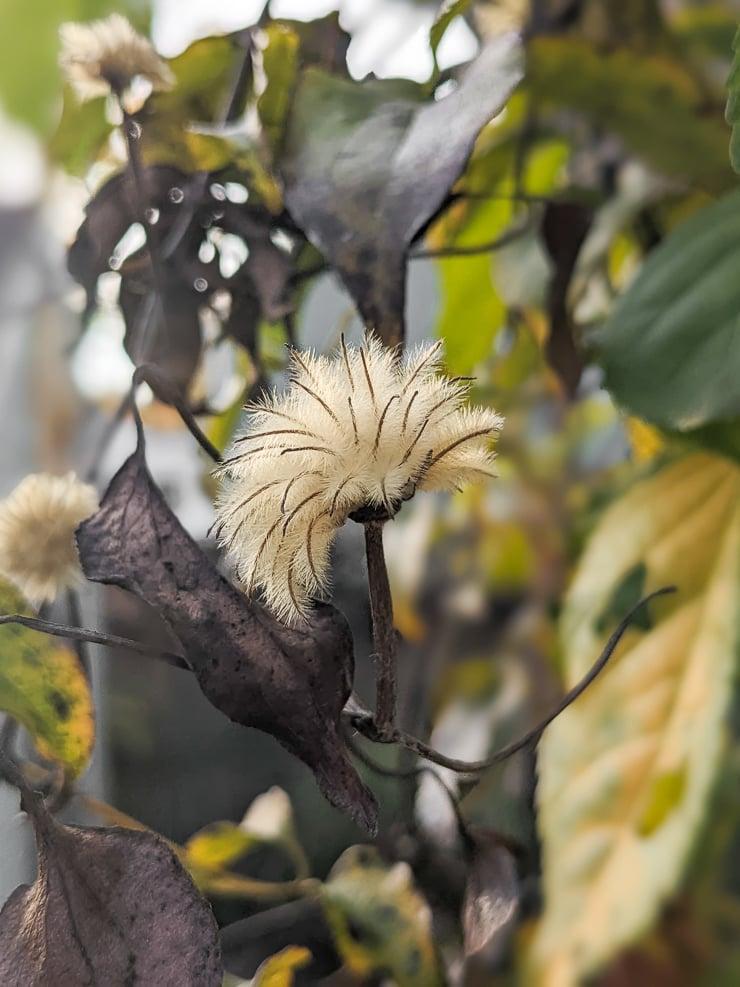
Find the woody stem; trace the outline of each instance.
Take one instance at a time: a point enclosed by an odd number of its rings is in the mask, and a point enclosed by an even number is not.
[[[393,607],[383,548],[383,521],[371,520],[364,523],[366,555],[367,559],[369,592],[373,630],[374,645],[378,660],[376,680],[376,706],[375,719],[378,729],[382,732],[392,729],[395,722],[396,704],[396,671],[395,667],[396,645],[396,634],[393,624]]]

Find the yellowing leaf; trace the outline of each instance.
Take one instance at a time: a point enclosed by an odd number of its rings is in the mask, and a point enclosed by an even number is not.
[[[297,946],[290,946],[269,958],[260,965],[252,982],[252,987],[292,987],[295,977],[295,971],[308,965],[312,957],[310,950],[305,947]]]
[[[321,892],[322,901],[331,926],[337,948],[349,969],[362,978],[373,972],[386,973],[397,987],[441,987],[443,982],[433,941],[429,906],[413,886],[410,870],[404,862],[388,868],[370,847],[352,847],[344,853],[333,869]]]
[[[533,96],[544,104],[566,106],[579,112],[602,128],[613,131],[623,139],[630,149],[666,174],[691,178],[700,188],[715,192],[732,187],[732,176],[727,153],[727,133],[720,115],[699,112],[702,96],[700,88],[682,63],[657,55],[647,57],[624,47],[608,53],[586,42],[563,37],[536,38],[528,47],[528,80]]]
[[[282,144],[285,124],[289,109],[297,76],[300,40],[296,31],[284,24],[272,23],[265,28],[266,44],[263,50],[263,68],[266,82],[265,87],[257,101],[257,111],[274,156],[278,155]]]
[[[539,822],[543,846],[545,909],[531,949],[532,985],[551,987],[575,986],[648,929],[665,900],[675,891],[704,815],[721,748],[738,635],[738,588],[740,581],[740,470],[721,458],[697,453],[667,467],[636,486],[607,511],[585,551],[566,602],[561,625],[567,684],[571,685],[588,669],[616,621],[605,619],[620,596],[637,589],[637,576],[646,593],[672,582],[679,592],[650,606],[651,623],[628,631],[611,668],[546,731],[539,749]]]
[[[626,428],[634,460],[639,463],[645,463],[654,459],[665,448],[665,442],[659,430],[641,419],[629,415],[626,421]]]
[[[200,871],[208,872],[225,868],[232,865],[252,848],[255,842],[254,838],[234,823],[224,821],[211,824],[192,836],[184,846],[184,859],[189,869],[196,875]]]
[[[61,763],[72,778],[78,776],[86,765],[92,750],[94,739],[94,718],[92,701],[88,684],[76,654],[42,633],[17,625],[8,624],[0,626],[0,710],[7,712],[28,730],[38,750],[43,756]],[[5,584],[0,584],[0,611],[8,613],[25,611],[25,602]]]

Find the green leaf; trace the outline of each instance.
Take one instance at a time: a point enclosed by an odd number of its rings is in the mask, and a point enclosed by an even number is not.
[[[605,382],[618,402],[637,416],[659,426],[684,433],[717,423],[727,422],[740,416],[740,348],[736,345],[740,322],[740,190],[701,210],[682,225],[649,255],[632,285],[618,303],[609,319],[592,337],[598,359],[605,372]],[[723,435],[716,433],[709,437],[720,442]]]
[[[349,970],[359,977],[366,978],[372,973],[386,972],[398,987],[442,987],[443,979],[432,934],[431,912],[427,903],[413,886],[410,868],[403,862],[388,869],[372,847],[352,847],[341,856],[321,890],[321,899],[331,926],[337,948]]]
[[[154,93],[147,102],[141,115],[142,127],[142,156],[146,164],[168,164],[186,171],[216,171],[228,165],[235,157],[234,147],[221,134],[208,132],[208,125],[220,122],[228,100],[237,67],[245,56],[244,48],[231,37],[217,36],[198,40],[168,63],[175,77],[175,84],[171,90]]]
[[[7,113],[46,136],[50,133],[54,125],[62,90],[61,77],[57,62],[59,49],[58,28],[62,22],[70,20],[89,20],[101,17],[113,11],[130,15],[141,14],[142,3],[138,0],[129,0],[123,3],[112,0],[49,0],[45,2],[28,2],[24,0],[3,0],[0,7],[0,102]],[[142,17],[131,16],[141,27]]]
[[[295,31],[283,24],[271,23],[265,30],[267,42],[263,52],[263,68],[266,84],[257,101],[257,111],[264,131],[275,158],[279,156],[283,141],[285,125],[292,98],[298,72],[300,39]]]
[[[113,128],[106,115],[106,98],[102,97],[81,103],[69,87],[65,88],[62,115],[58,126],[50,141],[49,150],[52,160],[74,175],[82,177],[93,162],[104,145]]]
[[[469,374],[490,354],[494,341],[504,324],[506,308],[494,283],[492,254],[485,253],[439,258],[437,264],[442,298],[436,326],[436,335],[445,341],[445,359],[451,374]],[[432,249],[451,247],[455,248],[475,246],[494,239],[506,229],[512,214],[511,202],[501,199],[492,199],[472,206],[465,199],[454,204],[432,228],[426,237],[426,246]]]
[[[545,106],[564,106],[577,110],[600,128],[620,135],[631,150],[667,175],[688,179],[706,190],[717,192],[732,187],[733,177],[727,161],[726,130],[719,115],[704,110],[704,93],[682,65],[660,56],[647,56],[623,48],[607,53],[583,41],[553,37],[533,39],[528,48],[528,80],[533,96]]]
[[[654,622],[651,630],[629,629],[609,670],[546,730],[539,748],[538,820],[543,847],[544,911],[530,951],[532,987],[580,983],[646,932],[677,888],[699,834],[722,751],[740,628],[740,469],[718,457],[700,453],[679,460],[634,487],[604,514],[580,562],[560,620],[566,689],[581,677],[599,652],[614,624],[604,628],[600,620],[620,589],[643,566],[646,592],[673,583],[678,593],[651,605]]]
[[[735,172],[740,173],[740,28],[738,28],[733,44],[734,57],[731,70],[727,82],[728,96],[725,115],[727,123],[732,127],[730,143],[730,159]]]
[[[440,43],[447,29],[452,21],[458,16],[464,14],[471,4],[471,0],[444,0],[430,31],[429,39],[432,52],[436,62],[437,51]]]
[[[76,654],[42,633],[14,624],[0,625],[0,710],[9,714],[26,728],[39,752],[45,757],[61,763],[71,778],[78,776],[86,766],[92,751],[95,730],[92,700],[87,680]],[[6,584],[0,584],[0,610],[4,613],[27,613],[25,601]]]

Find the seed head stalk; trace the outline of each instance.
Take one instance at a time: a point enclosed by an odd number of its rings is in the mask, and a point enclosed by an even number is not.
[[[370,604],[372,620],[374,645],[378,660],[376,676],[376,725],[381,733],[392,730],[395,724],[396,708],[396,633],[393,623],[393,606],[383,547],[383,521],[371,520],[364,523]]]

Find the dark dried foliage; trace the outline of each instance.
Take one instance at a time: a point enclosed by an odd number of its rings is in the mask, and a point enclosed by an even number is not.
[[[174,516],[149,474],[141,445],[112,480],[98,513],[79,527],[77,538],[83,569],[89,579],[127,588],[156,609],[182,643],[185,657],[207,698],[233,721],[271,733],[282,745],[310,767],[327,799],[371,832],[376,828],[376,803],[351,764],[339,732],[340,714],[351,691],[354,666],[352,637],[345,618],[328,604],[317,605],[310,622],[300,629],[286,627],[260,606],[246,599],[217,570]]]
[[[22,800],[33,821],[38,851],[38,875],[33,885],[18,887],[0,912],[0,982],[5,987],[171,987],[221,987],[223,972],[217,926],[210,908],[165,842],[153,833],[117,828],[102,829],[63,825],[54,819],[32,793],[26,792]]]

